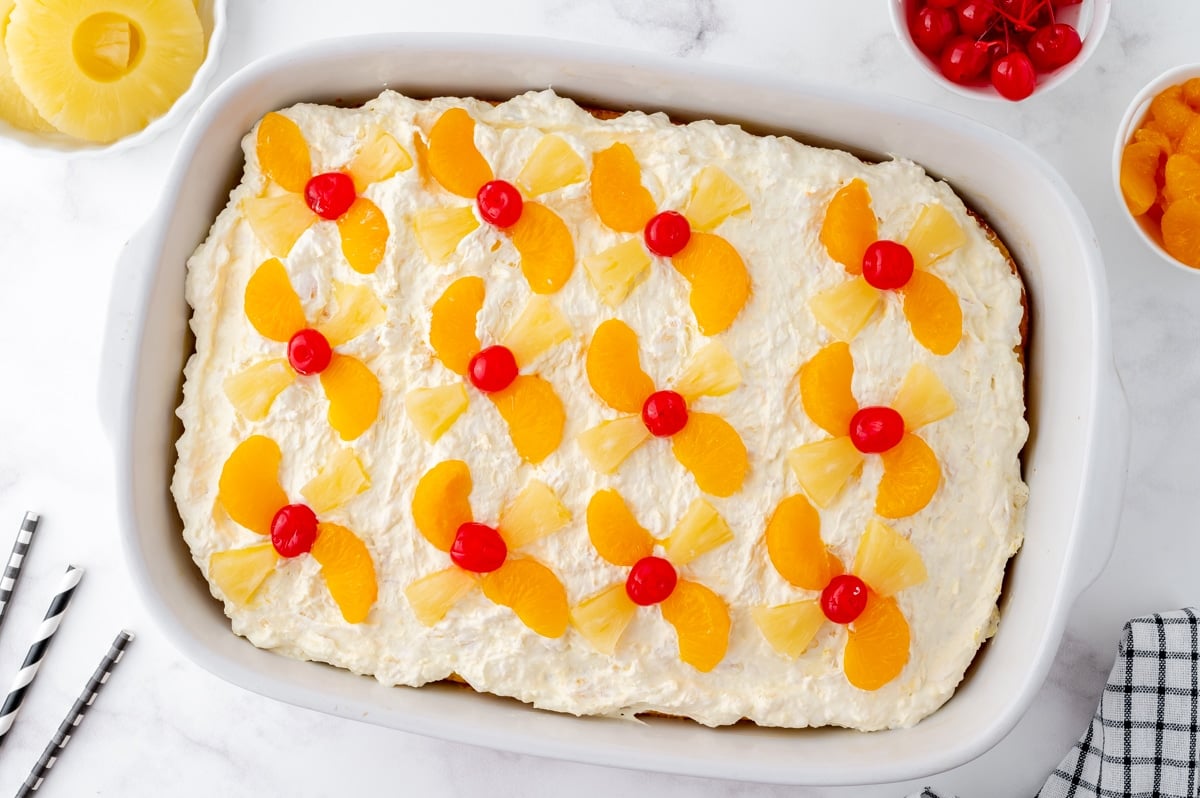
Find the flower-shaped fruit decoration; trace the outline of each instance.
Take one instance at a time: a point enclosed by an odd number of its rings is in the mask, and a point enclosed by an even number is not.
[[[587,509],[588,534],[596,550],[607,562],[630,569],[625,580],[583,601],[571,611],[571,623],[598,650],[606,654],[614,653],[624,632],[640,607],[659,606],[663,617],[677,630],[680,659],[702,672],[709,672],[723,659],[728,646],[730,619],[727,605],[716,593],[698,582],[680,578],[678,569],[734,538],[730,528],[713,507],[702,499],[694,500],[668,538],[657,540],[638,523],[620,494],[610,489],[594,494]]]
[[[602,423],[579,436],[579,444],[591,464],[602,473],[613,473],[636,448],[651,437],[670,437],[675,458],[692,473],[701,491],[719,497],[729,497],[741,489],[748,466],[747,450],[737,431],[719,415],[694,411],[689,407],[698,397],[727,395],[742,383],[736,361],[720,343],[714,340],[698,351],[670,390],[656,390],[652,380],[641,368],[636,334],[623,322],[612,318],[602,323],[593,337],[586,356],[586,369],[590,385],[605,403],[620,413],[629,414]]]
[[[822,349],[800,369],[799,382],[802,405],[811,420],[835,437],[797,447],[788,453],[789,464],[807,494],[819,507],[827,507],[851,476],[858,472],[866,456],[878,454],[884,466],[875,504],[875,513],[888,518],[903,518],[922,510],[932,498],[940,483],[940,468],[936,456],[925,441],[914,431],[949,415],[956,409],[954,400],[933,371],[920,363],[911,367],[890,406],[859,407],[851,390],[854,367],[848,344],[836,341]]]
[[[376,572],[370,553],[360,538],[344,526],[317,519],[332,512],[369,487],[369,480],[356,456],[348,449],[343,449],[300,490],[304,503],[291,503],[277,480],[283,455],[277,442],[264,436],[252,436],[239,445],[225,462],[219,480],[217,502],[234,522],[257,534],[269,537],[269,542],[212,554],[209,561],[209,577],[229,600],[240,606],[248,605],[264,581],[275,572],[280,560],[310,555],[320,564],[320,575],[346,622],[363,623],[377,597]]]
[[[413,166],[411,157],[390,134],[377,127],[368,127],[364,140],[353,159],[341,169],[314,175],[309,148],[297,124],[286,116],[272,112],[263,117],[257,130],[256,149],[260,168],[269,181],[266,194],[245,200],[243,210],[255,234],[276,257],[286,257],[299,237],[320,220],[334,221],[339,231],[342,251],[348,263],[356,272],[372,274],[382,261],[390,233],[386,218],[377,206],[362,194],[370,184],[384,180]]]
[[[842,562],[821,541],[819,516],[802,494],[784,498],[767,524],[766,543],[770,559],[781,576],[797,588],[820,592],[820,597],[774,606],[753,608],[752,615],[767,640],[779,653],[795,659],[807,649],[826,620],[847,627],[847,638],[842,667],[850,683],[861,690],[875,690],[895,679],[908,662],[910,650],[910,629],[893,596],[926,580],[926,569],[915,547],[891,528],[875,520],[869,522],[861,538],[849,573],[845,572]]]
[[[572,518],[550,487],[534,479],[502,510],[495,528],[474,521],[469,499],[473,484],[467,464],[454,459],[434,466],[418,482],[412,504],[413,519],[420,533],[439,550],[448,553],[452,565],[412,583],[405,592],[418,620],[429,627],[439,622],[456,603],[477,587],[494,603],[511,608],[525,625],[542,636],[556,638],[565,633],[569,614],[565,589],[553,572],[531,557],[514,555],[515,551],[563,528]]]
[[[310,325],[282,262],[273,258],[264,262],[249,279],[245,292],[245,312],[252,326],[263,336],[286,345],[286,357],[259,362],[228,378],[224,384],[225,393],[239,413],[251,420],[265,419],[277,395],[299,377],[302,382],[317,374],[329,402],[328,419],[343,440],[354,440],[369,428],[377,416],[381,395],[378,380],[368,367],[357,358],[335,349],[385,320],[385,309],[369,288],[335,283],[333,299],[337,309],[329,318]]]
[[[476,333],[476,318],[484,303],[485,291],[483,279],[472,276],[458,279],[448,287],[432,308],[430,342],[436,356],[444,365],[490,399],[508,425],[510,436],[519,455],[530,463],[539,463],[558,448],[566,418],[561,401],[550,383],[539,375],[517,373],[551,348],[570,337],[571,329],[563,314],[545,297],[534,296],[499,344],[483,347]],[[469,401],[465,385],[461,384],[411,390],[406,396],[406,408],[409,416],[427,442],[435,442],[466,409]]]
[[[592,203],[603,224],[617,232],[642,234],[640,238],[629,240],[582,260],[585,269],[604,302],[612,307],[621,303],[650,268],[653,256],[669,258],[677,271],[691,284],[690,304],[701,332],[711,336],[728,329],[750,296],[750,279],[743,260],[734,247],[722,237],[711,232],[732,214],[748,210],[751,204],[742,189],[720,168],[708,165],[694,179],[689,202],[682,212],[668,210],[660,212],[651,194],[642,183],[640,166],[629,146],[619,142],[593,155],[591,190]]]
[[[575,251],[569,228],[548,206],[530,199],[585,180],[586,170],[582,157],[561,138],[552,134],[541,137],[517,178],[516,184],[495,178],[492,168],[474,144],[475,121],[465,109],[456,108],[445,111],[431,128],[423,161],[430,176],[450,193],[475,201],[473,205],[423,210],[414,214],[413,225],[419,245],[431,262],[443,263],[449,259],[463,239],[480,227],[480,220],[508,234],[520,257],[521,269],[532,291],[543,295],[559,291],[574,269]]]
[[[954,350],[962,336],[962,314],[958,298],[941,279],[927,269],[966,243],[966,236],[960,225],[945,207],[935,204],[924,207],[903,243],[880,238],[868,188],[861,179],[853,179],[837,192],[827,208],[819,237],[831,258],[844,266],[852,279],[812,297],[809,304],[816,319],[840,340],[851,341],[876,312],[888,292],[897,292],[903,297],[903,311],[919,344],[935,354],[944,355]]]

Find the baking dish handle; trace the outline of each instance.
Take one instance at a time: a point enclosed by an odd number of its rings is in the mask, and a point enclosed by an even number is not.
[[[1118,373],[1114,366],[1102,379],[1097,399],[1096,430],[1095,440],[1107,440],[1108,444],[1095,453],[1090,459],[1087,481],[1088,493],[1084,496],[1083,507],[1078,528],[1086,538],[1079,548],[1073,578],[1074,598],[1078,596],[1101,575],[1113,553],[1120,525],[1128,468],[1131,440],[1131,420],[1124,389]]]
[[[147,264],[153,242],[151,231],[154,226],[152,222],[146,224],[127,241],[118,258],[115,266],[101,351],[101,365],[97,388],[100,420],[111,443],[115,443],[121,432],[123,409],[127,407],[136,368],[139,317],[144,304],[148,280]]]

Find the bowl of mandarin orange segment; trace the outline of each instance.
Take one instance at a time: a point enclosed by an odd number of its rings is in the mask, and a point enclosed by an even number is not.
[[[0,0],[0,142],[31,152],[62,156],[108,153],[124,150],[149,140],[182,118],[194,105],[215,67],[215,55],[223,38],[226,0]]]
[[[1200,271],[1200,63],[1173,68],[1149,83],[1132,101],[1119,127],[1113,157],[1114,182],[1136,231],[1152,249],[1169,263],[1192,272]]]

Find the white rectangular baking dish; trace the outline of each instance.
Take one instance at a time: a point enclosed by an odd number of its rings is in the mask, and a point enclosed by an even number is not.
[[[897,99],[803,84],[770,75],[549,40],[392,34],[331,41],[258,62],[229,80],[203,105],[184,137],[156,215],[127,249],[115,281],[103,373],[116,376],[101,391],[102,412],[114,436],[125,548],[135,580],[164,631],[194,661],[235,684],[287,702],[350,718],[474,744],[595,763],[716,777],[784,783],[853,784],[917,777],[957,766],[988,750],[1012,728],[1033,699],[1052,663],[1071,603],[1106,563],[1114,540],[1127,461],[1129,419],[1112,361],[1104,269],[1090,222],[1066,184],[1045,162],[1017,142],[969,120]],[[1024,465],[1030,492],[1027,543],[1010,567],[999,628],[948,705],[912,729],[867,734],[835,729],[785,731],[744,725],[716,730],[677,720],[575,719],[453,687],[391,688],[328,666],[293,661],[259,649],[236,636],[189,557],[167,487],[174,463],[175,418],[187,345],[184,263],[220,210],[242,167],[240,139],[263,113],[300,101],[361,101],[389,86],[416,96],[467,95],[497,98],[548,86],[593,107],[663,110],[679,119],[708,118],[738,122],[756,132],[785,132],[807,142],[833,144],[876,159],[902,153],[948,181],[999,231],[1023,269],[1031,304],[1028,394],[1032,431]]]

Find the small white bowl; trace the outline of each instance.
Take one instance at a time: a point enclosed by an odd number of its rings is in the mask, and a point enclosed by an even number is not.
[[[186,117],[202,97],[205,87],[216,68],[218,53],[224,41],[226,25],[226,0],[198,0],[196,4],[206,41],[205,57],[188,88],[163,115],[154,119],[143,129],[106,144],[89,142],[57,133],[44,133],[21,130],[0,120],[0,146],[7,146],[30,154],[68,158],[107,155],[125,151],[147,143]]]
[[[1118,127],[1113,149],[1112,162],[1112,179],[1118,202],[1128,220],[1138,234],[1156,254],[1173,266],[1193,274],[1200,274],[1200,270],[1182,263],[1167,252],[1163,246],[1161,232],[1158,226],[1145,217],[1135,217],[1128,211],[1120,183],[1120,171],[1123,149],[1146,116],[1151,102],[1157,94],[1169,87],[1200,76],[1200,63],[1180,66],[1168,70],[1150,82],[1136,95],[1124,114]]]
[[[1096,49],[1108,22],[1112,0],[1085,0],[1081,4],[1064,9],[1059,20],[1073,25],[1079,33],[1082,40],[1082,50],[1072,62],[1052,72],[1038,75],[1038,83],[1031,97],[1045,92],[1059,85],[1080,69]],[[889,9],[895,32],[903,48],[925,72],[937,82],[954,93],[968,97],[992,101],[1013,102],[1003,97],[992,85],[969,86],[953,83],[942,74],[936,62],[916,47],[908,29],[906,9],[911,0],[888,0]]]

